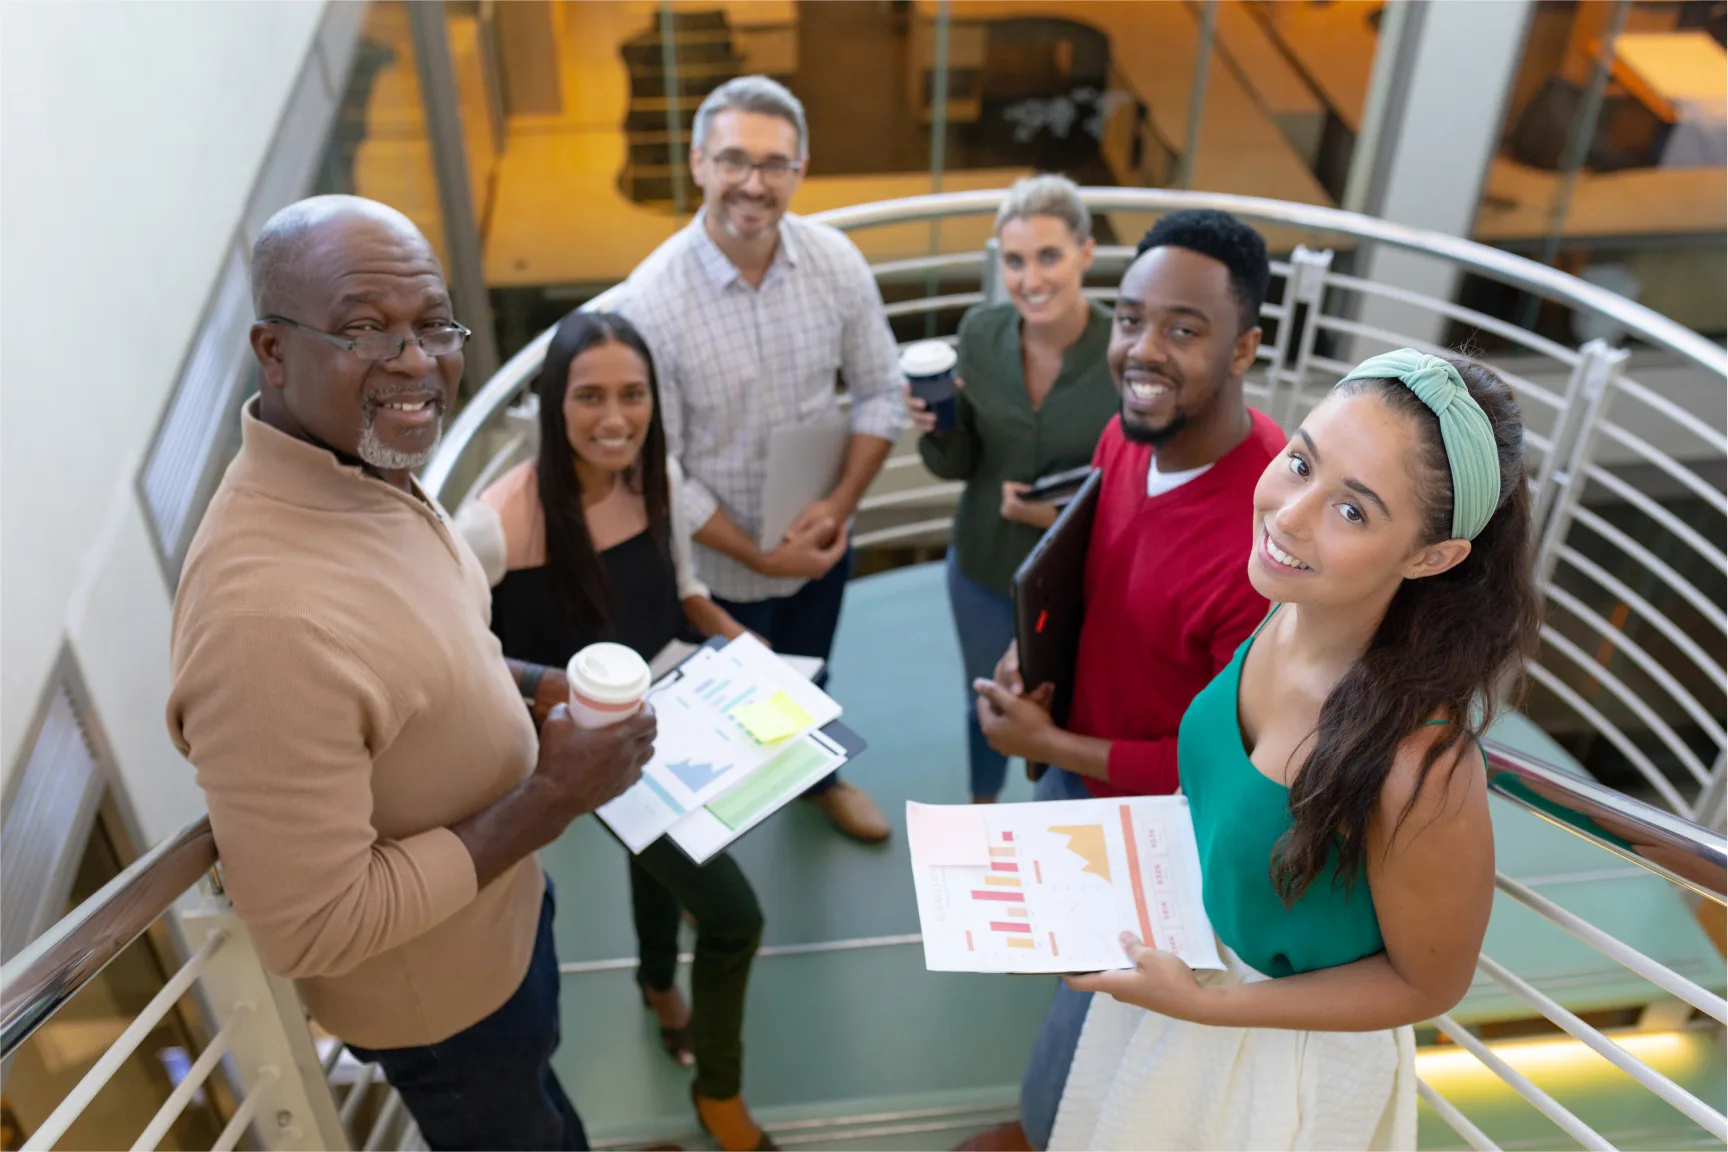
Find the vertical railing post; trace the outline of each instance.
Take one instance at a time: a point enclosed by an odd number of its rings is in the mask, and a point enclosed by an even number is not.
[[[985,243],[980,280],[982,302],[985,306],[1008,302],[1009,296],[1000,274],[1000,247],[998,239],[992,236]]]
[[[1565,388],[1550,437],[1550,446],[1534,479],[1535,492],[1532,513],[1534,523],[1542,526],[1553,504],[1556,477],[1563,474],[1562,465],[1573,451],[1585,418],[1588,406],[1586,392],[1588,382],[1602,371],[1598,358],[1591,348],[1602,341],[1595,341],[1580,349],[1581,359],[1573,368]]]
[[[1287,430],[1294,423],[1314,346],[1317,328],[1314,322],[1322,307],[1327,277],[1334,255],[1331,249],[1316,251],[1299,244],[1292,253],[1291,268],[1284,295],[1286,314],[1278,343],[1278,355],[1268,373],[1269,388],[1268,414]]]
[[[226,899],[211,886],[202,885],[185,896],[179,906],[179,920],[190,948],[198,948],[213,932],[226,931],[231,939],[215,956],[200,978],[208,998],[222,1018],[212,1022],[218,1028],[240,1003],[253,1008],[242,1026],[235,1030],[229,1045],[243,1095],[264,1084],[253,1124],[262,1147],[273,1150],[347,1150],[350,1146],[324,1075],[297,992],[291,983],[264,970],[245,930]]]
[[[1692,817],[1693,821],[1721,834],[1728,829],[1728,811],[1724,807],[1728,802],[1728,793],[1725,789],[1725,772],[1728,768],[1728,749],[1718,753],[1707,782],[1701,791],[1694,806]]]
[[[681,226],[688,214],[686,183],[690,179],[687,158],[690,145],[697,142],[684,140],[681,111],[681,86],[677,58],[677,25],[676,14],[669,0],[662,0],[659,16],[662,73],[668,144],[668,164],[671,171],[670,182],[674,205],[674,219]]]
[[[474,332],[465,352],[469,379],[485,381],[501,367],[490,297],[486,282],[479,225],[473,199],[460,104],[443,5],[409,4],[407,10],[442,223],[447,265],[455,306]]]
[[[1538,588],[1545,590],[1555,571],[1558,549],[1563,544],[1572,513],[1579,502],[1596,442],[1599,422],[1611,396],[1613,382],[1619,377],[1629,353],[1597,338],[1580,348],[1581,359],[1569,383],[1557,433],[1539,476],[1534,522],[1541,533],[1535,572]]]

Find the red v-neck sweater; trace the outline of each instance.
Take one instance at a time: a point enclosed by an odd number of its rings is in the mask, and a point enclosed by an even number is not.
[[[1191,700],[1229,661],[1269,608],[1251,584],[1246,571],[1254,541],[1251,494],[1266,466],[1288,442],[1275,421],[1250,408],[1253,426],[1249,436],[1202,475],[1154,498],[1146,493],[1153,448],[1126,440],[1116,418],[1104,429],[1093,460],[1104,476],[1086,562],[1085,607],[1068,728],[1076,733],[1111,740],[1107,781],[1086,780],[1094,796],[1169,794],[1178,787],[1177,738],[1179,723]]]

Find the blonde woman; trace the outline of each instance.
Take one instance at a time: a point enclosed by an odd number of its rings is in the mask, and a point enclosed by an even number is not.
[[[1023,499],[1028,484],[1036,478],[1089,464],[1102,429],[1117,411],[1118,399],[1105,358],[1111,331],[1111,313],[1083,297],[1081,286],[1094,254],[1090,215],[1071,180],[1052,174],[1017,181],[999,210],[996,222],[1001,277],[1010,301],[975,307],[963,317],[959,330],[957,374],[964,384],[957,397],[955,427],[941,431],[923,402],[907,393],[912,419],[924,432],[918,447],[926,465],[937,477],[967,482],[956,512],[947,565],[948,591],[965,667],[963,699],[968,737],[971,794],[975,803],[994,802],[1005,783],[1007,757],[991,748],[980,728],[970,684],[989,675],[1014,636],[1009,586],[1012,574],[1057,514],[1053,505]]]

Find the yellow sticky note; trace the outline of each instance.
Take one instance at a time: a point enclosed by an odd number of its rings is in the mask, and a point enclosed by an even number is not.
[[[732,711],[732,715],[759,743],[772,743],[809,727],[813,722],[813,718],[784,691],[779,691],[766,700],[742,706]]]

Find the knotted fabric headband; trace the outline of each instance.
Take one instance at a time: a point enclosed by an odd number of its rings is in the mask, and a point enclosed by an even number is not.
[[[1452,538],[1473,540],[1489,522],[1499,502],[1500,474],[1498,450],[1491,422],[1454,366],[1444,359],[1406,348],[1371,357],[1338,381],[1391,378],[1400,381],[1437,416],[1452,479],[1453,497]]]

